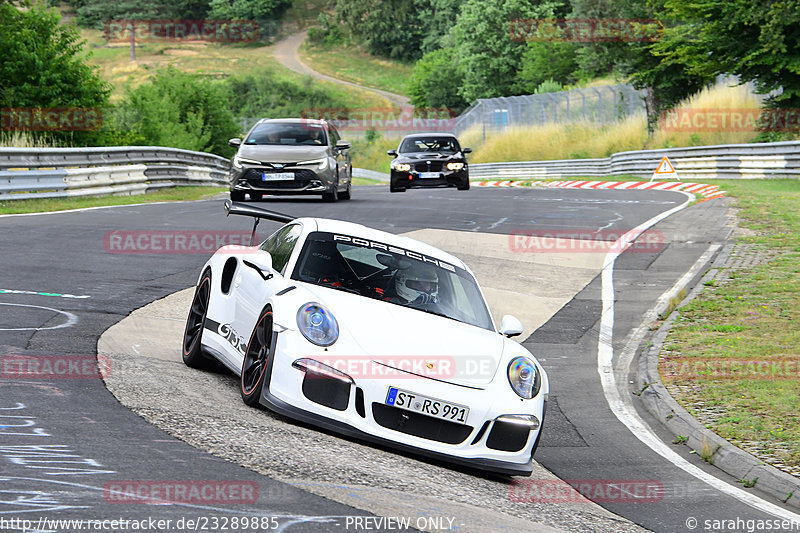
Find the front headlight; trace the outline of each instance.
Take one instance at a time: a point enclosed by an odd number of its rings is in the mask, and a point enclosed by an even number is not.
[[[515,358],[509,363],[507,373],[510,384],[515,393],[521,397],[527,399],[531,399],[537,395],[541,386],[541,380],[535,363],[529,358],[520,356]]]
[[[328,166],[328,158],[326,158],[304,161],[295,164],[299,166],[310,165],[317,165],[317,170],[325,170]]]
[[[460,162],[449,162],[451,163],[447,163],[447,169],[453,171],[462,169],[464,167],[464,163]]]
[[[339,331],[337,322],[332,313],[319,303],[309,302],[300,307],[297,314],[297,322],[299,329],[305,338],[314,344],[321,346],[329,346],[335,343],[338,338]]]
[[[237,168],[242,168],[242,164],[255,165],[261,165],[261,162],[259,161],[243,158],[238,155],[235,155],[232,161],[233,166]]]
[[[401,163],[394,165],[395,170],[402,172],[407,172],[411,170],[411,165],[406,163]]]

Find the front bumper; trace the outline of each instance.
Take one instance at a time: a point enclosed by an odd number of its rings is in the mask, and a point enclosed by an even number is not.
[[[469,181],[468,170],[465,168],[455,171],[443,170],[439,172],[440,178],[420,178],[420,172],[416,171],[402,172],[392,169],[390,172],[390,178],[393,186],[408,189],[412,188],[455,187],[460,186]]]
[[[305,168],[297,168],[291,169],[292,179],[273,181],[264,181],[261,177],[263,173],[276,171],[264,168],[247,167],[240,169],[231,169],[231,185],[230,190],[245,193],[269,194],[274,195],[287,194],[291,195],[306,194],[319,194],[331,192],[336,185],[333,172],[327,171],[318,172]]]
[[[269,360],[261,401],[262,405],[285,416],[347,435],[444,461],[502,474],[528,476],[532,471],[532,456],[542,430],[541,423],[534,429],[526,427],[524,433],[499,419],[507,415],[532,414],[542,422],[546,403],[546,382],[537,398],[522,401],[506,383],[491,383],[484,389],[462,386],[412,375],[396,378],[352,378],[351,383],[341,379],[322,380],[317,376],[307,378],[307,373],[292,365],[299,353],[308,354],[308,345],[296,338],[297,332],[286,331],[278,335],[274,357]],[[468,406],[470,411],[465,424],[437,423],[439,419],[385,405],[389,387],[397,387],[429,397]],[[336,356],[334,349],[319,355],[326,360]],[[323,393],[315,393],[310,387],[317,387]],[[314,358],[313,354],[302,357]]]

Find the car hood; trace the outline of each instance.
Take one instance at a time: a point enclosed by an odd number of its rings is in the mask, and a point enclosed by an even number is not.
[[[465,386],[482,387],[490,383],[494,377],[503,354],[504,338],[496,332],[402,306],[341,291],[312,285],[303,284],[307,290],[313,294],[331,310],[341,329],[346,330],[363,352],[352,356],[363,358],[365,354],[388,367],[397,368],[436,379]],[[394,372],[389,374],[405,377],[404,373]]]
[[[298,146],[276,145],[242,145],[238,153],[239,157],[256,160],[267,163],[277,162],[278,163],[289,163],[319,159],[326,156],[327,152],[327,146]]]
[[[423,153],[407,153],[399,154],[397,158],[398,160],[413,161],[424,160],[441,161],[453,159],[463,159],[463,154],[459,152],[453,154],[431,153],[421,152]]]

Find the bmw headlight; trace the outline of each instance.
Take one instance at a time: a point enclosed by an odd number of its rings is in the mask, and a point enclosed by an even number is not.
[[[460,162],[451,162],[447,163],[447,169],[453,171],[462,169],[464,167],[464,163]]]
[[[335,318],[330,311],[319,303],[310,302],[305,304],[298,310],[297,317],[297,322],[299,329],[305,338],[314,344],[321,346],[329,346],[335,343],[338,338],[339,332],[338,324]]]
[[[541,380],[535,363],[531,359],[521,356],[515,358],[509,363],[507,373],[510,384],[515,393],[521,397],[527,399],[531,399],[537,395],[541,386]]]
[[[411,165],[406,163],[399,163],[394,165],[395,170],[402,172],[407,172],[411,170]]]
[[[261,162],[259,161],[243,158],[238,155],[235,155],[232,161],[233,166],[237,168],[242,168],[242,164],[253,165],[261,165]]]

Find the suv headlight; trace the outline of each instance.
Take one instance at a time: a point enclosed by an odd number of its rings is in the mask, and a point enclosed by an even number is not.
[[[339,330],[337,321],[330,311],[321,304],[313,302],[309,302],[300,307],[297,314],[297,323],[300,331],[307,340],[319,346],[329,346],[335,343],[338,338]]]
[[[451,162],[447,163],[447,169],[453,171],[462,169],[464,167],[464,163],[460,162]]]
[[[297,166],[306,165],[310,166],[311,165],[317,165],[317,170],[325,170],[328,166],[328,159],[327,157],[319,159],[304,161],[296,163]]]
[[[394,169],[401,172],[406,172],[411,170],[411,165],[406,163],[399,163],[394,165]]]
[[[259,165],[263,164],[259,161],[240,157],[237,153],[234,157],[232,161],[233,166],[237,168],[242,168],[243,164],[254,165]]]
[[[507,371],[509,382],[516,394],[525,399],[531,399],[537,395],[541,386],[541,381],[538,370],[534,362],[527,357],[520,356],[515,358],[509,363]]]

